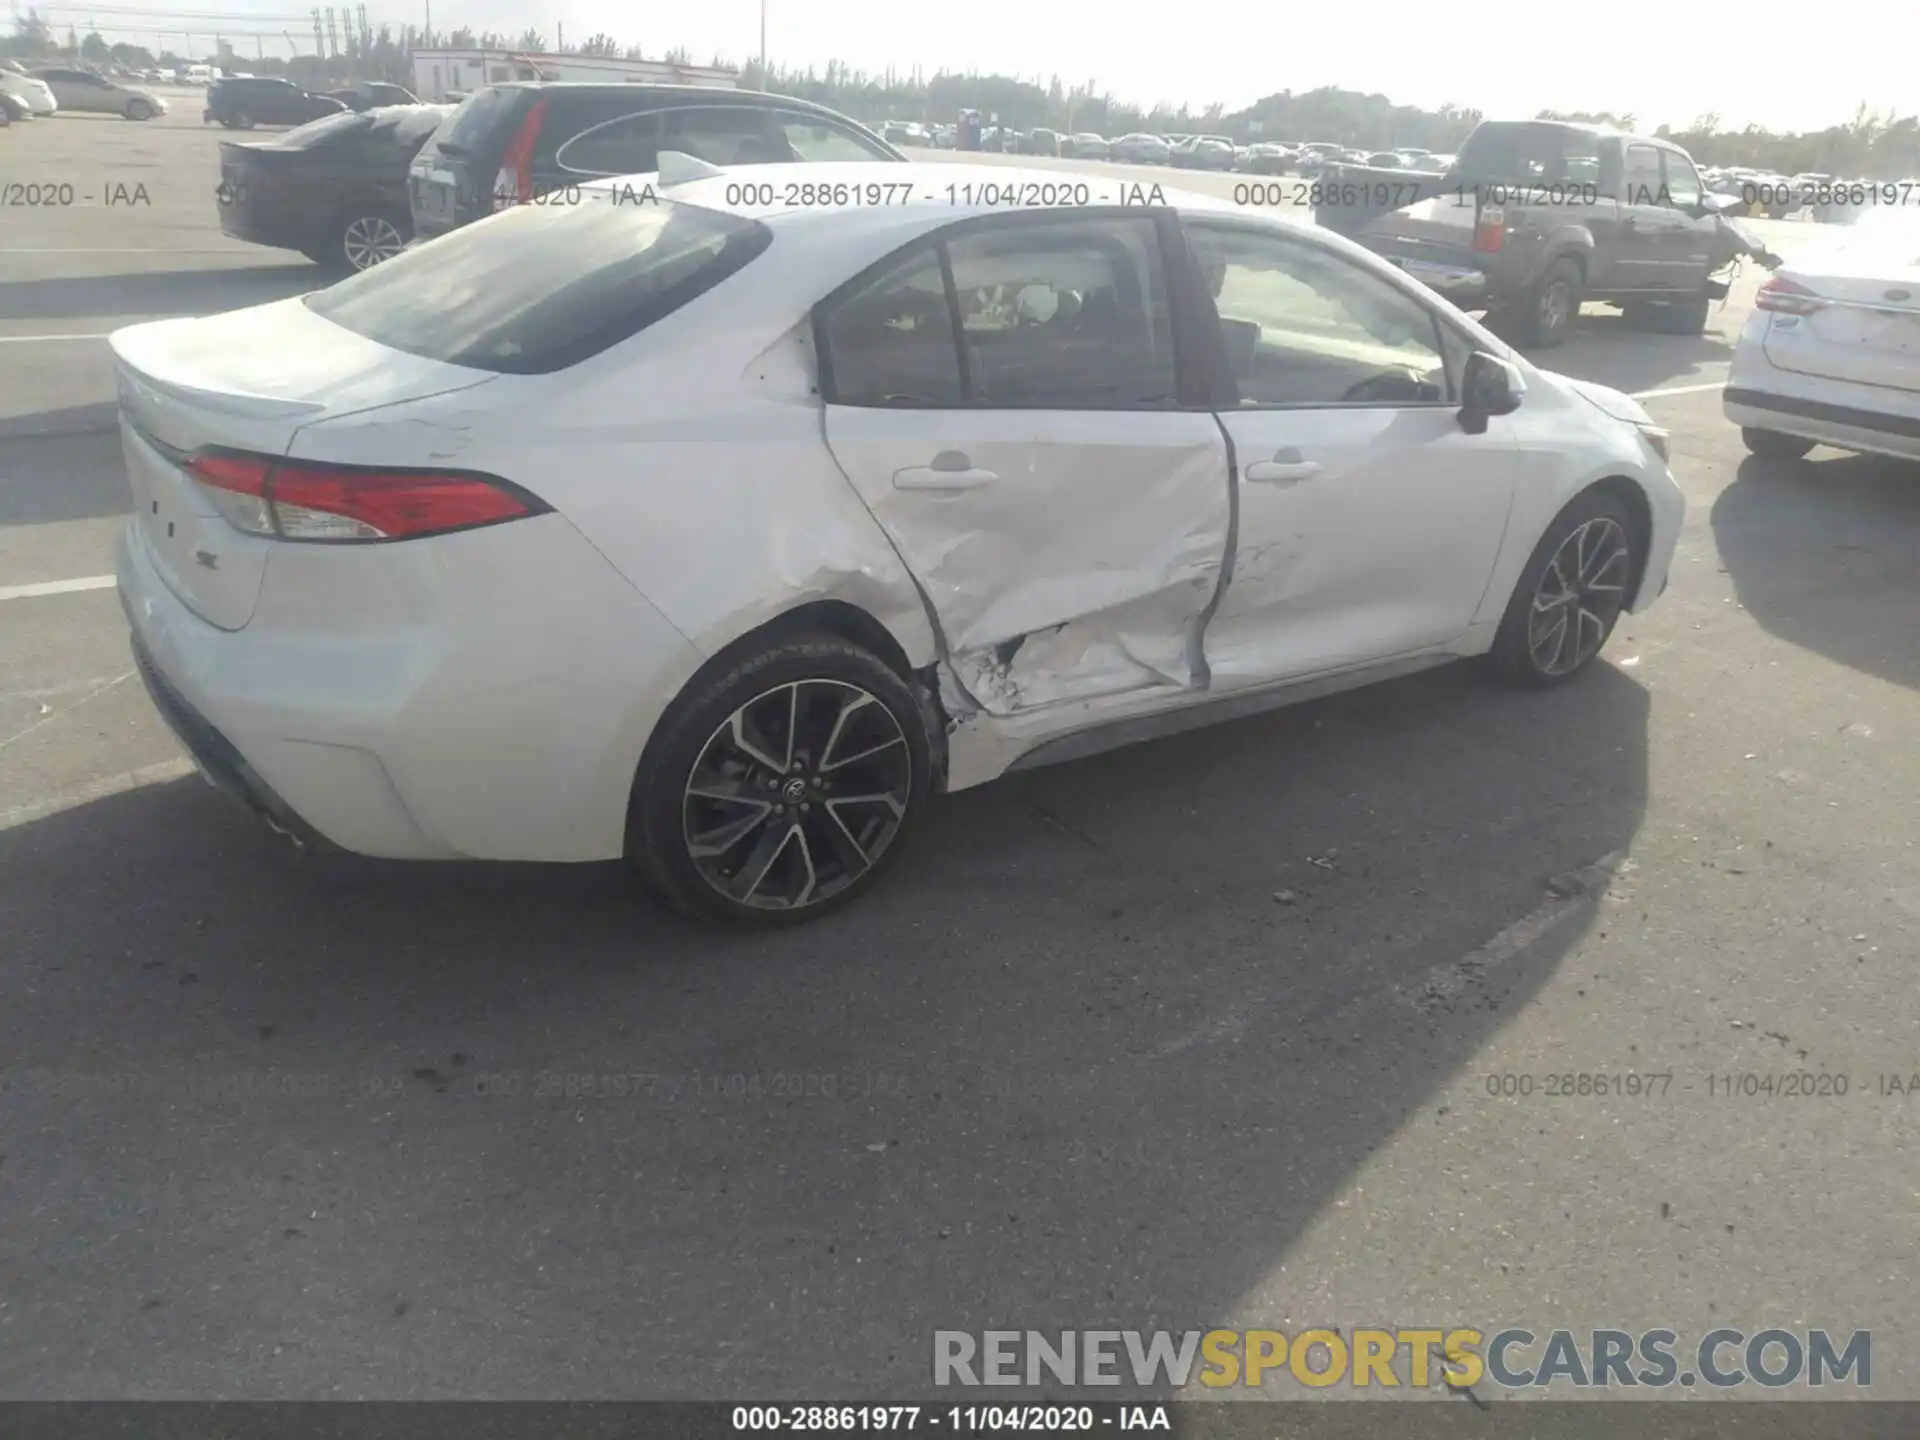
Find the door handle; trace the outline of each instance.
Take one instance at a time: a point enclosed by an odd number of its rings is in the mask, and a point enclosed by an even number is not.
[[[1322,472],[1320,463],[1298,459],[1298,452],[1291,452],[1284,457],[1254,462],[1244,468],[1245,481],[1259,483],[1293,483],[1310,478]]]
[[[998,477],[994,472],[974,467],[967,455],[956,451],[945,451],[936,455],[930,465],[904,468],[896,472],[893,478],[894,487],[901,490],[956,491],[975,489],[994,483]]]

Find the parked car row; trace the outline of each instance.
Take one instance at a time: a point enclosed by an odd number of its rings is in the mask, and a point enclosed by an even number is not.
[[[417,239],[429,239],[515,205],[573,203],[584,181],[656,171],[661,150],[675,150],[720,165],[839,161],[901,162],[905,157],[879,136],[832,110],[796,98],[698,87],[520,82],[488,86],[455,105],[399,104],[353,109],[336,97],[271,94],[229,81],[209,95],[209,114],[236,129],[249,129],[270,115],[301,114],[325,104],[321,117],[265,140],[223,140],[217,202],[223,231],[236,238],[297,251],[329,266],[358,271],[386,261]]]

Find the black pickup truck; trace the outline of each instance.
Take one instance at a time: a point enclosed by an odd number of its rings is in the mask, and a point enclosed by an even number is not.
[[[1712,300],[1725,295],[1728,282],[1716,276],[1741,255],[1774,261],[1763,245],[1724,218],[1736,202],[1707,192],[1689,155],[1670,142],[1589,125],[1542,121],[1491,121],[1480,124],[1460,147],[1453,170],[1442,175],[1347,166],[1329,167],[1317,184],[1316,222],[1352,237],[1468,310],[1486,310],[1491,324],[1520,344],[1547,349],[1562,342],[1583,300],[1618,304],[1631,322],[1675,335],[1703,332]]]

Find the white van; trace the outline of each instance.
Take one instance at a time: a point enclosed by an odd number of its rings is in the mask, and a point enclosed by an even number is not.
[[[185,72],[185,82],[191,85],[210,87],[216,79],[221,78],[221,73],[217,68],[207,65],[189,65]]]

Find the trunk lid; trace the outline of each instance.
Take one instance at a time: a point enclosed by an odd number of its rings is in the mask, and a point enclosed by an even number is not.
[[[1811,289],[1825,303],[1808,315],[1771,314],[1763,343],[1768,361],[1781,371],[1875,386],[1910,393],[1920,392],[1920,245],[1907,252],[1863,248],[1812,269],[1780,269],[1775,277]]]
[[[185,472],[188,457],[205,446],[277,456],[285,455],[303,426],[322,420],[483,384],[494,377],[488,373],[414,357],[374,343],[313,314],[299,298],[204,318],[150,322],[112,334],[123,444],[135,516],[160,575],[179,599],[203,619],[221,629],[240,630],[251,620],[275,540],[244,534],[224,521],[208,493]]]
[[[1315,187],[1323,198],[1314,208],[1315,223],[1375,248],[1378,240],[1403,238],[1421,248],[1442,247],[1469,248],[1476,215],[1473,193],[1455,194],[1456,175],[1335,165],[1327,168]]]

